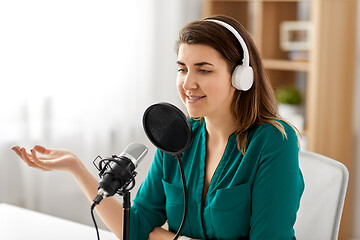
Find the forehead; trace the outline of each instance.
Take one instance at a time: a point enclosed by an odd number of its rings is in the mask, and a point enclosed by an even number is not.
[[[180,61],[189,64],[193,63],[207,61],[205,62],[210,62],[216,64],[216,63],[225,62],[224,58],[222,56],[218,51],[211,47],[207,45],[201,44],[181,44],[179,48],[178,57],[178,61]]]

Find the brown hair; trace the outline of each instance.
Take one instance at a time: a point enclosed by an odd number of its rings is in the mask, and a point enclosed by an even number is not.
[[[250,60],[250,65],[253,69],[254,73],[254,82],[252,87],[247,91],[236,90],[232,101],[231,110],[237,122],[238,126],[236,131],[239,150],[245,153],[247,145],[247,138],[250,128],[255,124],[269,123],[275,126],[282,134],[286,139],[286,133],[283,126],[278,120],[282,120],[277,113],[277,104],[273,89],[270,82],[254,42],[247,31],[239,22],[232,18],[222,15],[217,15],[206,19],[216,19],[228,23],[237,30],[244,40],[248,48]],[[234,70],[237,65],[242,64],[243,52],[241,45],[234,35],[226,28],[216,23],[209,21],[195,21],[184,26],[180,32],[176,47],[178,52],[180,45],[184,43],[189,44],[202,44],[207,45],[217,50],[223,56],[227,63],[230,73]]]

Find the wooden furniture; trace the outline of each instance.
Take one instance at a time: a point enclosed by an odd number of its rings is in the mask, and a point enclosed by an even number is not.
[[[350,174],[349,186],[344,209],[340,231],[339,239],[349,239],[352,229],[354,200],[354,164],[355,160],[354,151],[355,134],[354,129],[354,112],[356,53],[357,7],[357,0],[203,0],[203,16],[207,17],[216,14],[223,14],[231,16],[241,22],[249,31],[258,47],[275,90],[281,84],[299,84],[299,75],[306,78],[301,80],[304,87],[305,106],[305,129],[304,134],[307,140],[307,150],[319,153],[344,163],[349,170]],[[289,60],[289,52],[282,50],[280,46],[280,24],[284,21],[297,21],[300,20],[309,21],[312,27],[311,44],[308,61],[295,61]]]

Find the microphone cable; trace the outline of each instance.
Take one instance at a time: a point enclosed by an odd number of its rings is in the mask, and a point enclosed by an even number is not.
[[[94,209],[95,207],[98,203],[94,201],[92,205],[91,206],[91,216],[93,221],[97,236],[97,239],[100,240],[100,237],[98,228],[94,214]]]
[[[96,197],[95,197],[91,206],[91,215],[94,226],[96,231],[97,237],[98,240],[100,240],[100,236],[98,227],[96,221],[94,213],[94,209],[96,205],[98,205],[103,198],[103,196],[98,194],[97,195]]]
[[[180,154],[176,156],[173,156],[177,159],[181,176],[182,183],[183,187],[184,203],[184,208],[182,221],[178,230],[176,234],[173,239],[173,240],[177,240],[180,235],[183,228],[185,224],[187,214],[188,206],[188,194],[187,192],[186,181],[183,166],[181,160],[181,155],[183,154]]]

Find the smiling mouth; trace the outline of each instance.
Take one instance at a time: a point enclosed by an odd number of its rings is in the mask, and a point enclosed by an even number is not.
[[[204,98],[206,96],[194,97],[187,96],[189,100],[196,100]]]

